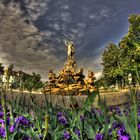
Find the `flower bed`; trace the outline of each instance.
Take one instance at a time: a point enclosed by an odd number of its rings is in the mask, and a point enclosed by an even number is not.
[[[48,111],[42,110],[40,108],[36,108],[34,114],[22,112],[22,109],[17,111],[18,108],[13,110],[11,108],[7,109],[6,118],[7,123],[8,137],[11,139],[33,140],[37,139],[38,140],[42,140],[44,136],[46,140],[63,140],[61,139],[69,140],[104,140],[108,139],[109,140],[126,140],[135,139],[135,125],[133,121],[133,117],[132,115],[134,112],[134,108],[131,107],[126,109],[121,109],[118,107],[113,108],[107,108],[107,110],[96,108],[90,108],[82,110],[67,110],[60,108],[59,109],[49,108]],[[0,135],[1,139],[6,139],[5,123],[3,109],[4,108],[0,107]],[[139,133],[140,131],[140,121],[137,125]],[[139,113],[138,114],[138,120],[139,118]]]
[[[72,140],[138,140],[139,136],[140,128],[140,112],[139,103],[134,100],[126,106],[120,108],[118,107],[107,107],[105,103],[101,102],[100,104],[100,108],[95,108],[92,104],[96,97],[96,92],[95,94],[89,95],[87,99],[83,102],[83,107],[81,108],[74,106],[69,109],[61,106],[57,106],[53,107],[53,106],[47,99],[44,107],[38,107],[36,100],[32,96],[31,102],[32,106],[32,110],[28,110],[31,109],[21,104],[20,107],[18,103],[15,99],[11,102],[7,102],[8,107],[6,107],[4,103],[0,108],[0,139],[13,140]]]

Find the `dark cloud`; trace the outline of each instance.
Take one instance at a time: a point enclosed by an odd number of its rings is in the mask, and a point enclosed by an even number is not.
[[[24,21],[26,21],[26,17],[23,16],[23,12],[20,10],[20,6],[17,4],[9,3],[9,5],[5,6],[2,4],[0,4],[0,21],[1,19],[0,26],[0,49],[1,55],[0,59],[3,64],[4,62],[4,65],[8,65],[12,62],[14,64],[16,69],[21,70],[23,70],[27,72],[31,72],[36,71],[34,72],[39,72],[44,75],[46,74],[46,67],[50,69],[50,65],[56,64],[58,61],[57,62],[57,57],[53,54],[52,50],[47,47],[47,43],[43,48],[39,49],[38,48],[39,43],[42,41],[43,35],[32,23],[28,24]]]
[[[5,2],[4,5],[0,1],[0,12],[2,11],[4,16],[2,17],[0,29],[1,33],[0,37],[1,43],[0,42],[1,59],[4,63],[8,64],[13,62],[18,69],[22,69],[30,72],[35,71],[41,73],[45,77],[49,68],[54,67],[56,71],[63,67],[62,66],[66,59],[66,49],[64,45],[64,39],[70,39],[74,41],[76,49],[76,56],[79,68],[81,66],[85,67],[85,72],[89,69],[93,69],[98,75],[101,70],[101,56],[106,44],[109,42],[113,42],[117,43],[122,36],[127,32],[128,24],[127,17],[132,13],[136,13],[140,12],[139,8],[140,4],[140,0],[119,0],[115,1],[109,0],[20,0],[22,1],[13,0],[12,2],[9,0],[2,0]],[[11,11],[10,16],[5,12],[3,12],[8,10]],[[17,20],[16,24],[12,23]],[[2,25],[3,23],[7,23],[6,25]],[[18,39],[20,35],[22,39]],[[14,30],[15,27],[16,33]]]

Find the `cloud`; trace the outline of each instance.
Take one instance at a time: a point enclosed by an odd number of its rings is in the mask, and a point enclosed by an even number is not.
[[[128,14],[132,12],[137,6],[126,0],[122,1],[120,0],[116,1],[108,0],[107,1],[101,0],[102,1],[94,0],[75,0],[77,1],[64,0],[58,1],[60,0],[24,0],[16,1],[2,0],[7,2],[7,6],[4,6],[1,1],[0,4],[0,53],[1,51],[0,60],[7,65],[14,63],[17,69],[25,70],[29,72],[35,71],[41,73],[43,77],[45,77],[49,68],[54,68],[56,72],[62,68],[64,63],[66,59],[66,48],[64,44],[64,40],[67,39],[73,40],[75,45],[76,51],[76,59],[79,67],[81,66],[85,68],[85,72],[92,68],[98,76],[102,68],[100,62],[101,64],[101,55],[106,43],[111,41],[115,38],[120,38],[127,29],[127,25],[126,22]]]
[[[65,10],[68,10],[69,9],[69,5],[62,5],[61,8]]]
[[[48,9],[48,3],[51,1],[49,0],[24,0],[24,5],[23,5],[26,9],[30,17],[33,21],[37,20],[39,16],[43,15]]]
[[[43,23],[39,22],[38,26],[41,27],[45,33],[50,35],[46,37],[46,41],[47,40],[51,42],[55,42],[52,40],[54,39],[57,45],[63,45],[61,40],[68,39],[73,40],[76,44],[78,47],[78,51],[81,51],[82,54],[90,48],[91,48],[90,44],[94,42],[95,39],[99,38],[98,41],[101,37],[98,33],[102,31],[106,23],[107,22],[111,22],[110,19],[112,19],[115,15],[111,8],[107,6],[103,5],[96,1],[93,2],[87,1],[67,1],[61,0],[63,1],[58,1],[54,0],[54,2],[50,7],[46,13],[42,18],[44,17],[44,21],[42,21],[46,23],[42,28],[42,24]],[[92,5],[95,2],[97,3],[94,9]],[[93,52],[92,54],[90,50],[90,55],[94,55],[94,54]],[[96,46],[92,45],[93,49],[94,48]],[[59,50],[56,46],[56,50],[59,51]],[[69,8],[63,8],[61,7],[66,7],[65,6]],[[76,6],[78,6],[78,10],[77,8]],[[51,34],[49,33],[52,32]],[[96,36],[95,38],[93,37]]]
[[[30,73],[34,71],[36,72],[40,72],[41,74],[45,75],[47,68],[48,68],[52,67],[49,65],[51,62],[51,65],[56,64],[58,63],[56,56],[53,54],[51,49],[46,45],[42,47],[38,48],[38,46],[42,39],[43,35],[44,34],[38,31],[38,30],[33,24],[29,23],[28,24],[24,21],[26,21],[26,17],[23,17],[22,11],[20,10],[19,5],[13,5],[12,3],[7,6],[5,6],[2,4],[0,4],[0,20],[1,18],[0,27],[0,33],[1,31],[0,38],[0,47],[1,57],[0,59],[3,64],[4,62],[4,65],[8,65],[12,63],[14,64],[16,69],[20,69]]]
[[[94,72],[95,74],[95,76],[97,79],[101,77],[102,73],[101,71],[102,67],[101,62],[102,62],[101,57],[101,55],[97,55],[99,56],[92,58],[94,57],[90,57],[82,58],[76,62],[79,62],[77,63],[78,67],[83,67],[84,69],[84,74],[87,76],[88,71],[90,70]]]

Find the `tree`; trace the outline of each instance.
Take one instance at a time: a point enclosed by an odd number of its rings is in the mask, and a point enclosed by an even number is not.
[[[135,85],[136,80],[140,80],[139,76],[140,72],[140,15],[136,15],[132,14],[134,15],[130,15],[128,19],[130,24],[128,31],[128,32],[123,38],[120,42],[119,45],[120,51],[120,55],[122,59],[123,63],[123,65],[122,65],[125,70],[126,76],[127,78],[130,72],[132,75],[132,77],[134,85]]]
[[[23,82],[24,80],[24,85],[27,90],[31,93],[33,89],[34,90],[39,90],[37,89],[42,88],[43,84],[42,83],[40,74],[37,74],[33,72],[32,75],[28,75],[26,74],[25,73],[24,78]]]
[[[119,43],[117,48],[117,46],[113,44],[109,44],[106,48],[103,54],[102,60],[104,79],[106,82],[108,86],[118,83],[118,84],[121,88],[123,83],[125,86],[127,82],[128,84],[128,78],[130,73],[132,76],[132,82],[135,87],[135,85],[136,81],[140,80],[140,38],[140,15],[136,15],[132,14],[134,15],[130,15],[128,19],[130,24],[128,31],[128,33],[124,36],[120,42]]]
[[[10,66],[9,64],[8,71],[8,77],[9,77],[14,74],[13,73],[14,66],[12,63]]]
[[[106,48],[103,54],[102,58],[103,64],[102,62],[103,68],[103,72],[104,78],[108,86],[112,85],[116,85],[114,84],[118,83],[118,86],[121,87],[122,87],[122,81],[124,72],[122,68],[121,67],[121,58],[119,57],[120,53],[120,51],[118,47],[114,44],[110,43]]]

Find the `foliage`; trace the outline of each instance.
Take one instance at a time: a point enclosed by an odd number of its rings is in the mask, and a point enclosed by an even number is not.
[[[104,51],[102,59],[103,61],[102,66],[103,64],[103,74],[106,82],[108,86],[113,85],[114,85],[117,83],[121,88],[127,84],[128,84],[128,76],[131,72],[132,75],[133,85],[135,85],[137,79],[135,78],[139,78],[138,76],[140,72],[140,15],[130,15],[128,19],[130,24],[128,31],[128,33],[121,39],[117,47],[115,44],[109,44]],[[138,73],[135,72],[137,71]]]
[[[109,87],[109,85],[114,85],[118,82],[120,82],[123,78],[123,76],[124,72],[121,66],[120,50],[119,49],[115,44],[109,44],[103,54],[102,61],[103,61],[102,66],[103,64],[103,72],[104,78],[106,82],[106,83]]]
[[[40,74],[37,74],[33,72],[32,75],[27,74],[23,74],[22,79],[24,88],[31,92],[33,91],[31,90],[36,90],[42,87],[41,77]]]
[[[139,113],[135,110],[135,106],[132,104],[128,105],[121,108],[117,107],[106,107],[105,104],[100,104],[100,108],[93,108],[95,107],[90,105],[93,103],[97,93],[92,93],[92,95],[89,95],[87,99],[83,105],[85,105],[80,109],[68,109],[61,107],[55,107],[55,108],[46,101],[46,108],[41,108],[38,106],[36,106],[37,103],[35,98],[33,98],[33,106],[32,110],[26,111],[28,110],[24,105],[19,106],[19,102],[15,103],[11,102],[9,107],[0,108],[0,137],[4,140],[6,135],[5,130],[5,124],[7,124],[7,129],[8,139],[15,140],[19,139],[24,140],[24,139],[37,140],[62,140],[60,139],[70,140],[114,140],[126,138],[126,140],[132,139],[136,139],[136,126],[138,131],[140,130],[139,123],[140,125]],[[138,119],[137,125],[135,125],[135,111]],[[5,114],[7,123],[3,120]],[[138,134],[138,138],[140,138],[140,134]],[[3,113],[3,108],[5,111],[5,113]],[[31,111],[32,113],[28,112]]]

